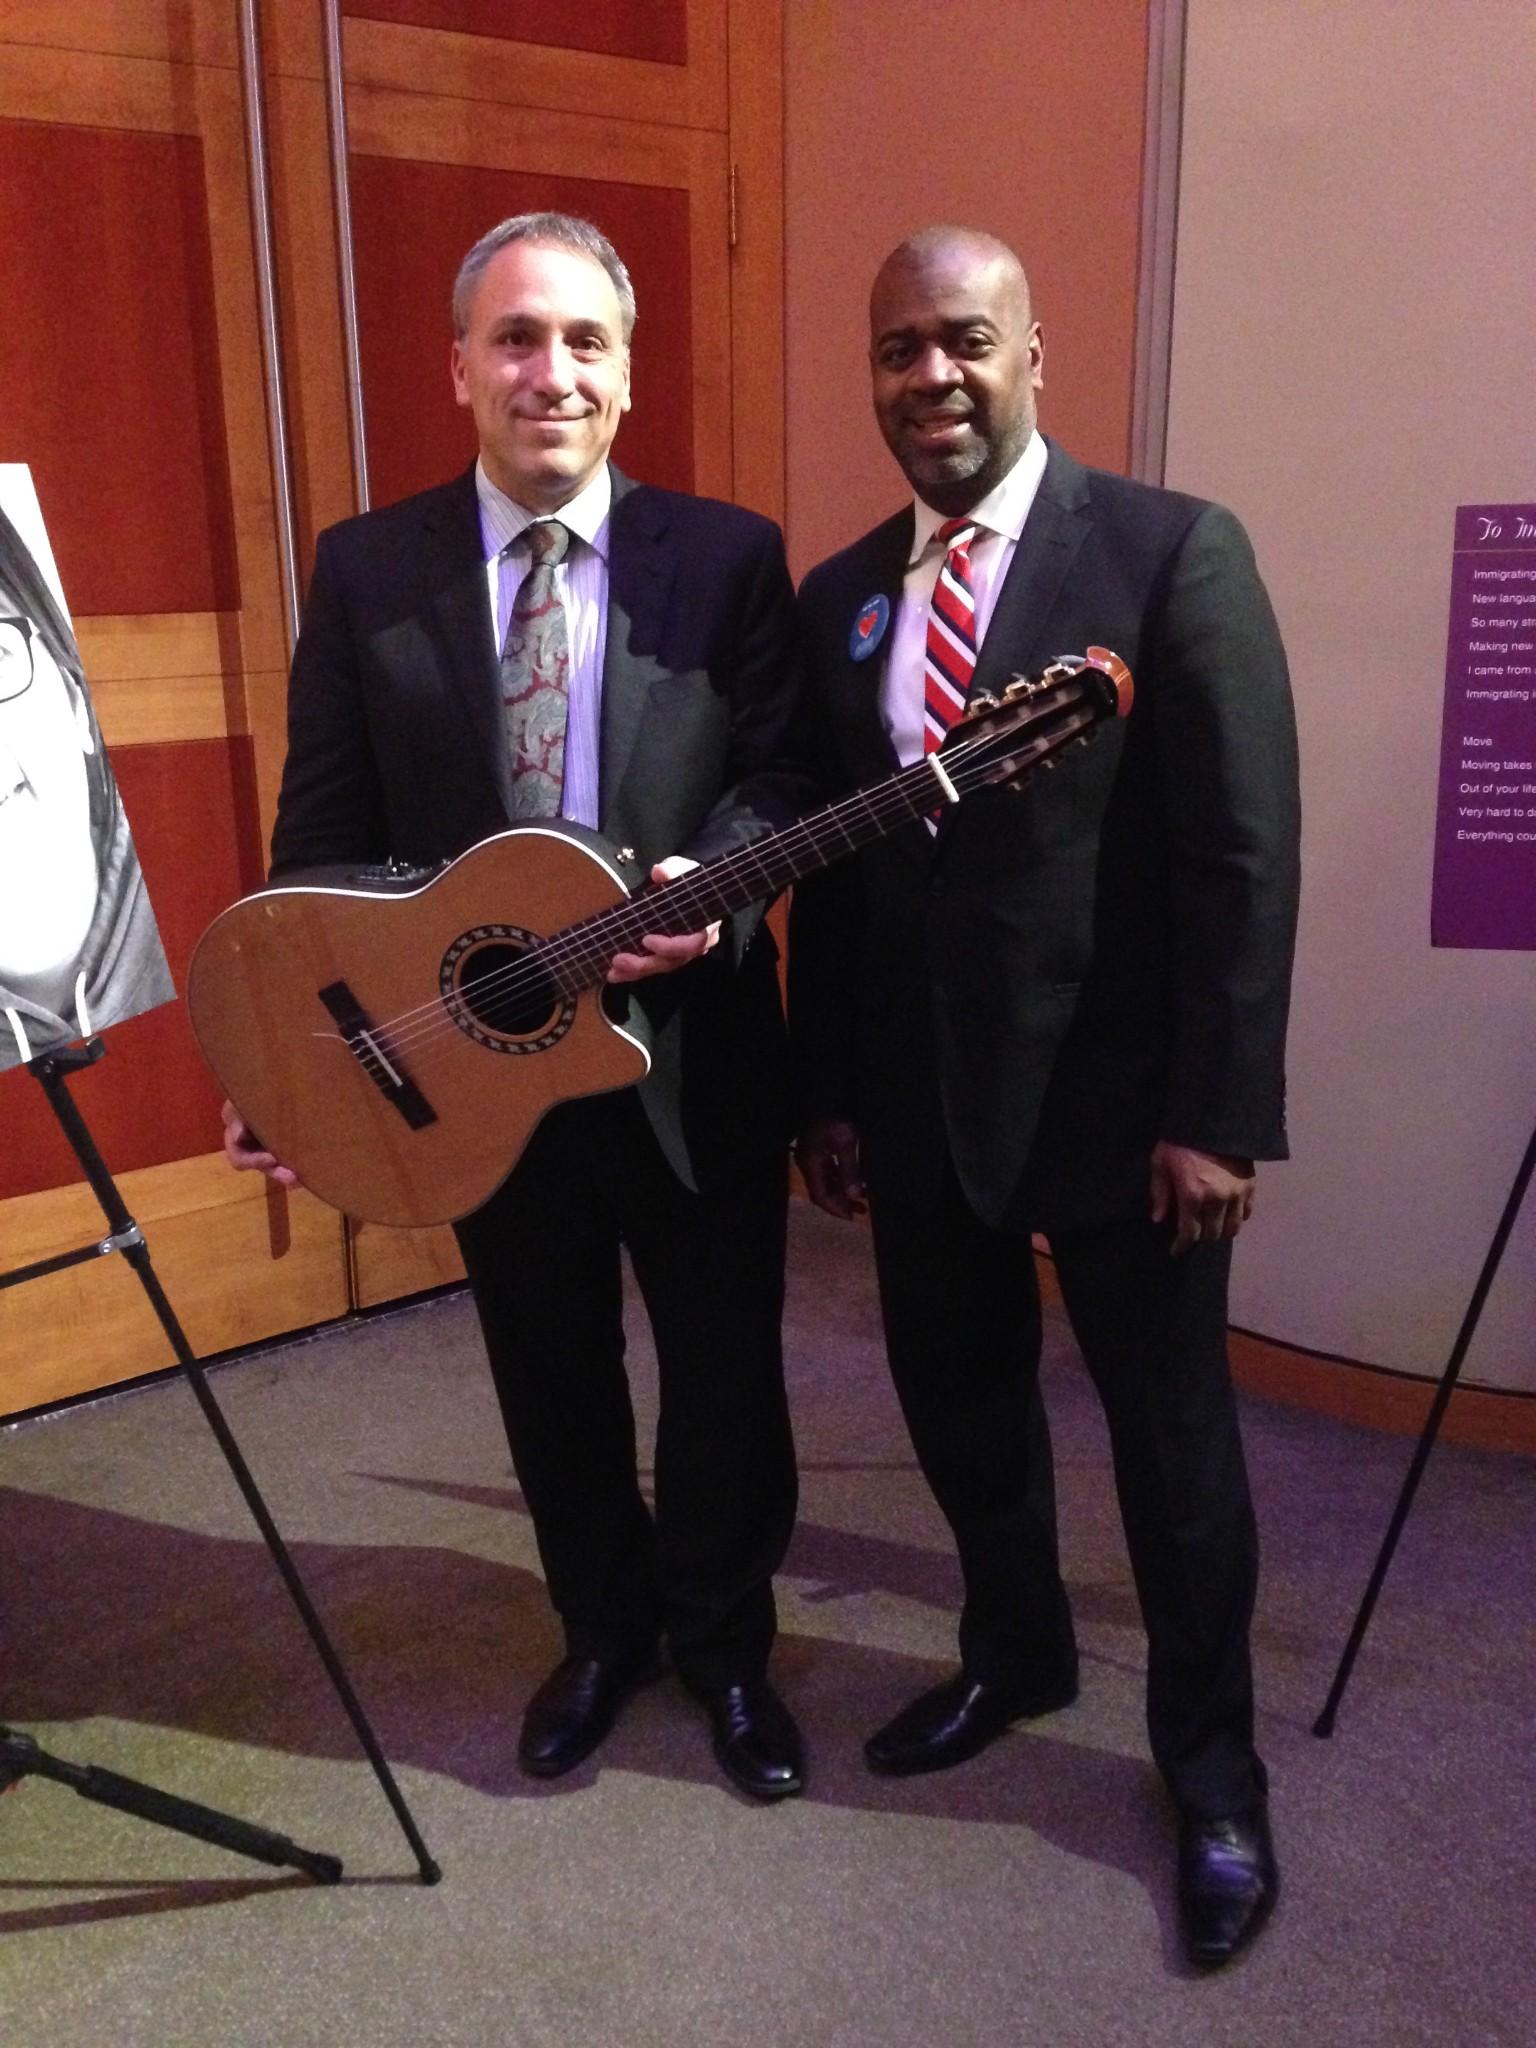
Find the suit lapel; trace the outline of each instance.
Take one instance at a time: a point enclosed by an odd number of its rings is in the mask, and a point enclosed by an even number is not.
[[[845,770],[854,787],[892,777],[901,766],[882,718],[881,701],[912,543],[913,515],[910,506],[872,531],[850,556],[841,572],[827,623],[826,685]],[[854,653],[856,623],[869,599],[884,596],[890,610],[883,643],[875,654],[856,660]],[[925,870],[930,859],[931,839],[925,828],[915,822],[892,833],[889,844]]]
[[[1046,647],[1044,636],[1052,611],[1090,527],[1087,481],[1078,463],[1050,442],[1046,468],[992,612],[973,675],[970,696],[983,692],[998,694],[1016,674],[1031,674],[1061,650]],[[945,807],[934,843],[936,854],[942,853],[955,822],[954,807]]]
[[[992,614],[973,678],[972,690],[998,692],[1015,673],[1030,673],[1058,653],[1076,651],[1046,647],[1043,637],[1053,609],[1090,526],[1088,486],[1079,464],[1050,442],[1047,465]]]
[[[850,769],[857,784],[894,774],[900,765],[881,716],[881,700],[911,546],[913,519],[909,508],[872,532],[850,562],[840,588],[846,599],[846,615],[831,622],[837,637],[829,663],[830,686],[843,705],[838,724],[847,737]],[[856,621],[868,600],[882,595],[890,608],[883,643],[874,655],[856,660],[853,650]]]
[[[603,817],[608,815],[620,790],[644,718],[653,685],[669,673],[656,656],[676,565],[666,499],[636,486],[615,468],[610,526],[608,597],[600,724],[600,800]]]
[[[510,766],[488,594],[488,581],[473,471],[444,488],[427,510],[423,568],[427,583],[426,629],[437,647],[443,671],[469,719],[504,809],[510,814]]]

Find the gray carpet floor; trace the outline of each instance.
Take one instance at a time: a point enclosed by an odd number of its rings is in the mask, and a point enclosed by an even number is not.
[[[0,1799],[0,2043],[27,2048],[1032,2048],[1032,2044],[1351,2048],[1356,2044],[1523,2044],[1535,2041],[1536,1467],[1445,1445],[1436,1452],[1333,1741],[1310,1735],[1407,1458],[1407,1443],[1254,1402],[1244,1412],[1266,1558],[1255,1650],[1285,1894],[1263,1939],[1229,1972],[1202,1980],[1181,1964],[1171,1894],[1171,1824],[1144,1752],[1140,1630],[1114,1508],[1102,1422],[1064,1326],[1053,1325],[1046,1383],[1060,1470],[1064,1552],[1085,1654],[1083,1699],[955,1771],[909,1782],[871,1778],[858,1755],[862,1735],[951,1664],[957,1580],[946,1533],[915,1469],[883,1368],[865,1237],[796,1205],[788,1341],[803,1476],[800,1524],[783,1578],[776,1675],[807,1731],[813,1777],[805,1799],[765,1809],[737,1797],[717,1775],[697,1711],[666,1674],[644,1689],[594,1760],[553,1785],[520,1778],[513,1753],[521,1705],[559,1650],[466,1299],[453,1295],[227,1365],[213,1382],[445,1874],[425,1889],[189,1392],[176,1380],[9,1430],[0,1439],[0,1714],[70,1760],[94,1762],[235,1812],[345,1859],[347,1882],[325,1889],[100,1808],[33,1777]],[[637,1326],[633,1374],[643,1427],[654,1412],[652,1359]]]

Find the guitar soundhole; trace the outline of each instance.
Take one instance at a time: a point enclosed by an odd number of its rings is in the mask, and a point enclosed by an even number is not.
[[[562,994],[531,952],[536,945],[535,935],[512,926],[487,925],[465,932],[444,955],[439,984],[455,1024],[478,1044],[501,1053],[541,1052],[554,1044],[566,1032],[575,1013],[575,1000]]]

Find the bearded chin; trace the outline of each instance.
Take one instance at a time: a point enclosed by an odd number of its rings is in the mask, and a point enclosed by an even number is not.
[[[914,485],[925,483],[942,486],[967,482],[983,469],[988,459],[989,450],[986,444],[973,441],[964,447],[947,451],[929,451],[908,448],[903,466]]]

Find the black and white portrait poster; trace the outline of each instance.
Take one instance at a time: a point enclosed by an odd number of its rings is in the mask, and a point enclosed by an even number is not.
[[[0,464],[0,1072],[170,1000],[174,990],[124,810],[101,736],[30,471],[24,464]]]

